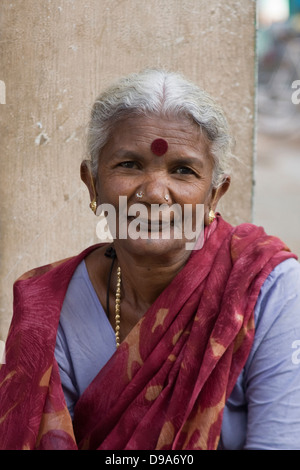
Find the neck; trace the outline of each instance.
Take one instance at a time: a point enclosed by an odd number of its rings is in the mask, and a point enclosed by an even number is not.
[[[122,277],[122,284],[123,296],[130,305],[138,311],[142,311],[150,307],[162,292],[170,283],[187,262],[190,252],[182,250],[175,254],[160,256],[138,256],[127,251],[119,245],[115,246],[118,262],[117,264],[121,267]]]

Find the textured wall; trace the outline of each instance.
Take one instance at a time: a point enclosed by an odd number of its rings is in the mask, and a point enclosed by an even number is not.
[[[5,339],[12,312],[12,284],[17,277],[30,268],[75,254],[90,244],[96,242],[95,228],[97,220],[90,211],[88,195],[79,177],[79,166],[85,152],[84,137],[90,107],[97,94],[114,78],[150,66],[161,66],[182,72],[218,98],[226,111],[237,143],[235,153],[243,160],[236,167],[231,189],[222,205],[222,214],[233,224],[251,220],[252,194],[255,34],[255,0],[146,0],[0,0],[0,78],[6,84],[6,104],[0,104],[1,132],[0,150],[1,160],[0,184],[1,262],[1,300],[0,339]]]

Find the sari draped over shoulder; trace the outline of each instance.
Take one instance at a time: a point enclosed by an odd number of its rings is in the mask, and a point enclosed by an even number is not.
[[[87,388],[76,404],[73,423],[66,406],[54,353],[59,316],[68,285],[77,266],[95,246],[70,259],[32,271],[18,280],[14,286],[14,314],[6,345],[6,364],[2,365],[0,372],[0,449],[42,449],[157,450],[180,449],[193,450],[216,449],[219,441],[224,406],[248,357],[254,337],[254,309],[262,284],[276,265],[290,257],[296,258],[278,238],[266,235],[262,228],[249,224],[233,227],[219,216],[206,230],[204,247],[192,252],[187,263],[132,330],[111,358]]]

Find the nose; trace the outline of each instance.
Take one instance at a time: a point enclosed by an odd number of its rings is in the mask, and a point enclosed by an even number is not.
[[[166,178],[161,174],[155,174],[155,173],[148,176],[144,181],[140,188],[140,190],[143,195],[142,202],[145,204],[158,204],[169,203],[171,198],[168,187],[168,182]]]

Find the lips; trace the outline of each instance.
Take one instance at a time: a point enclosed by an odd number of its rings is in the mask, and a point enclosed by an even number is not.
[[[168,229],[171,225],[172,227],[172,223],[159,221],[143,220],[139,220],[140,228],[141,230],[146,231],[144,230],[153,231],[162,231]]]
[[[150,232],[152,231],[159,232],[165,230],[174,225],[173,221],[170,222],[168,221],[145,219],[138,217],[129,216],[127,221],[131,222],[135,220],[140,229],[140,231],[146,231]]]

